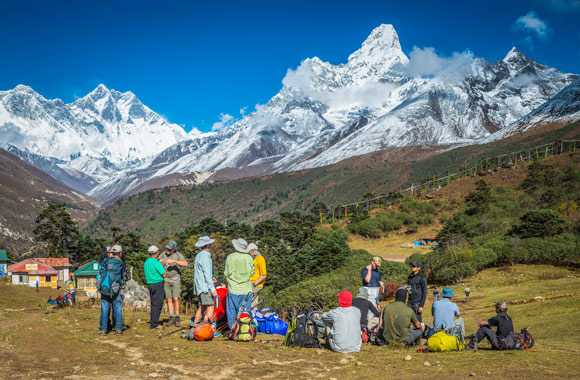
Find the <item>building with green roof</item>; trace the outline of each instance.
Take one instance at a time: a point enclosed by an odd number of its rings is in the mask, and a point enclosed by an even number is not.
[[[12,263],[12,261],[8,259],[6,250],[0,250],[0,275],[6,275],[8,270],[8,266]]]
[[[75,271],[73,273],[75,284],[76,289],[80,290],[84,290],[88,296],[97,296],[96,278],[98,274],[99,270],[99,263],[95,260],[94,260],[82,266]]]

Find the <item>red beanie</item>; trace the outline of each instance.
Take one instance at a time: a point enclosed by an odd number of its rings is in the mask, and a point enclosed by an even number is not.
[[[337,295],[339,298],[339,306],[342,307],[348,307],[352,306],[352,296],[351,292],[347,291],[343,291]]]

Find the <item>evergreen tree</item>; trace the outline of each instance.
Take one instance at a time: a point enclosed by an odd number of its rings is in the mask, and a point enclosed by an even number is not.
[[[51,204],[42,211],[36,218],[36,228],[34,229],[35,239],[40,242],[47,242],[50,257],[69,257],[71,249],[76,248],[76,239],[78,239],[78,230],[76,224],[72,219],[70,215],[67,211],[64,204],[60,203],[56,204]]]

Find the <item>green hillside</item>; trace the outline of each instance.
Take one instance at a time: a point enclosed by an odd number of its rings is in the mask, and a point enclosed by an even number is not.
[[[212,217],[218,220],[251,223],[273,217],[284,211],[307,211],[318,201],[334,206],[359,200],[369,193],[377,195],[409,186],[437,174],[442,174],[464,165],[470,165],[483,158],[499,155],[561,139],[580,138],[580,121],[563,127],[550,126],[521,135],[488,144],[462,147],[440,153],[441,148],[425,147],[398,148],[349,159],[332,166],[276,175],[196,186],[181,186],[147,191],[118,201],[98,214],[97,218],[84,226],[84,231],[94,236],[108,236],[110,226],[116,226],[125,231],[133,231],[148,240],[156,240],[181,230],[207,217]]]

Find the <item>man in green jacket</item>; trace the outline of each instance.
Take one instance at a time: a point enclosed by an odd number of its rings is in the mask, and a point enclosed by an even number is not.
[[[226,306],[229,329],[233,329],[233,324],[241,307],[245,307],[246,311],[250,311],[252,299],[252,293],[251,278],[255,272],[254,264],[249,252],[248,243],[242,238],[232,240],[232,244],[236,252],[229,254],[226,260],[224,274],[227,280],[228,286],[228,292]]]

